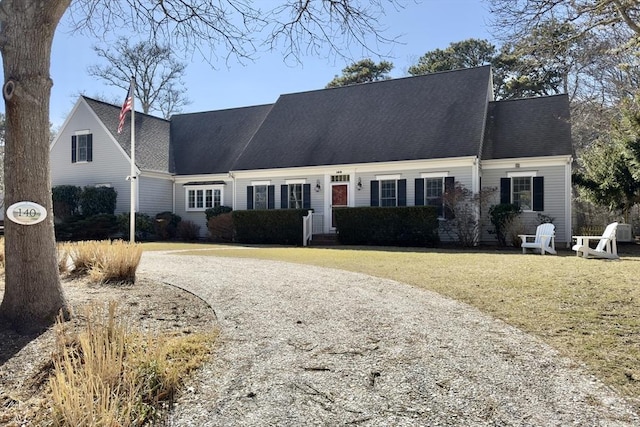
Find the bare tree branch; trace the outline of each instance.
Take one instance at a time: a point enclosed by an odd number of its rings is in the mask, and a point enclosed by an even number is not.
[[[161,111],[166,119],[175,113],[180,112],[181,108],[189,103],[182,81],[186,68],[185,64],[177,61],[173,56],[171,49],[167,46],[161,46],[153,42],[140,42],[130,46],[127,38],[119,38],[112,49],[95,46],[94,49],[98,55],[106,60],[108,64],[100,65],[93,65],[88,68],[89,75],[101,78],[109,85],[121,88],[123,92],[128,89],[131,76],[136,80],[135,93],[140,102],[144,113]],[[171,105],[164,105],[168,100]]]

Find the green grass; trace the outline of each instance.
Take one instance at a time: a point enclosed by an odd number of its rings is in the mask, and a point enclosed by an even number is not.
[[[304,248],[266,247],[251,249],[222,246],[192,247],[199,250],[183,252],[187,254],[268,259],[315,265],[365,273],[371,275],[395,280],[433,291],[476,307],[484,312],[535,335],[574,360],[587,366],[590,371],[625,395],[639,402],[640,390],[640,257],[623,256],[621,261],[584,260],[568,252],[561,256],[522,255],[519,251],[433,250],[378,248]]]

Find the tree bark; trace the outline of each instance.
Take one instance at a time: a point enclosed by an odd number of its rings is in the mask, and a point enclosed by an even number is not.
[[[69,311],[61,286],[58,272],[56,244],[54,235],[49,160],[49,105],[52,82],[49,75],[51,50],[54,33],[60,19],[70,4],[70,0],[1,0],[0,5],[0,49],[3,60],[4,76],[3,93],[5,102],[7,127],[4,165],[5,171],[5,207],[21,201],[31,201],[44,206],[48,213],[45,221],[32,225],[21,225],[5,219],[5,292],[0,308],[0,315],[9,320],[15,329],[24,332],[37,331],[52,324],[60,311],[68,318]]]

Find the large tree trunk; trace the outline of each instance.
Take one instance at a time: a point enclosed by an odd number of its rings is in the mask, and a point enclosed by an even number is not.
[[[52,82],[49,75],[51,47],[55,30],[64,12],[69,6],[70,0],[1,0],[0,5],[0,48],[3,60],[4,76],[3,92],[6,110],[5,185],[5,207],[20,201],[31,201],[44,206],[48,213],[46,220],[34,225],[20,225],[5,219],[5,292],[0,308],[0,315],[8,319],[16,329],[26,332],[34,331],[52,324],[60,311],[68,316],[68,309],[59,278],[53,224],[52,202],[50,186],[49,141],[49,105]]]

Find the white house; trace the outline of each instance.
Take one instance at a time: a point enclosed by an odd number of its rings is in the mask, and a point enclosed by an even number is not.
[[[252,209],[313,208],[315,234],[335,231],[331,209],[344,206],[387,206],[436,205],[443,212],[442,193],[456,181],[476,193],[487,187],[500,188],[494,203],[509,202],[521,205],[525,221],[533,222],[539,213],[554,218],[557,242],[571,242],[571,172],[572,154],[568,98],[564,95],[501,101],[493,101],[491,70],[488,66],[280,96],[274,104],[172,116],[170,122],[136,112],[137,211],[153,215],[167,209],[206,228],[204,209],[222,204],[235,210]],[[129,131],[128,122],[122,134],[116,134],[120,107],[81,96],[51,147],[52,185],[110,185],[118,191],[117,212],[129,212]],[[495,241],[485,230],[481,240]]]

